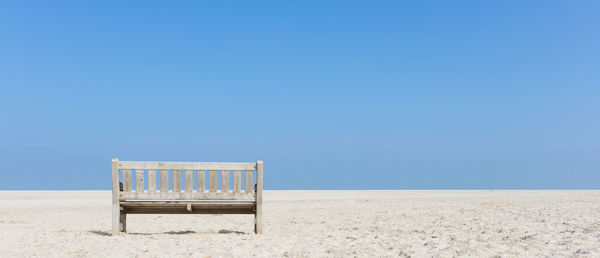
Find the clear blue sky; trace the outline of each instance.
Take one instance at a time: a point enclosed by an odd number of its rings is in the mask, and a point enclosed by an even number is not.
[[[600,188],[600,2],[594,1],[249,1],[4,1],[0,3],[0,189],[110,189],[110,159],[185,161],[265,161],[265,189],[401,189]]]

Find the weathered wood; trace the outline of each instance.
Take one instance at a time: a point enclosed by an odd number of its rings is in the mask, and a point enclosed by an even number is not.
[[[126,232],[126,226],[127,228],[126,221],[126,217],[127,219],[126,213],[127,215],[126,211],[122,210],[121,210],[119,215],[120,221],[120,231],[122,232]]]
[[[253,201],[241,201],[237,200],[231,201],[217,200],[211,201],[207,200],[195,201],[187,201],[127,201],[121,202],[121,206],[125,207],[128,209],[132,207],[192,207],[195,209],[218,208],[254,208],[255,204]]]
[[[185,183],[185,192],[192,192],[193,190],[193,171],[189,170],[185,170],[185,179],[184,177]]]
[[[136,169],[135,172],[136,186],[136,190],[134,190],[138,193],[143,193],[144,191],[144,171],[140,169]]]
[[[197,173],[197,192],[202,193],[204,193],[205,187],[205,171],[203,170],[198,170]]]
[[[256,162],[257,178],[256,182],[257,180],[256,186],[257,184],[256,193],[256,208],[255,219],[256,217],[255,232],[257,234],[262,234],[263,232],[262,224],[263,220],[262,210],[263,190],[263,162],[264,161],[260,160]]]
[[[118,161],[118,169],[166,169],[189,170],[255,170],[256,166],[256,163],[228,163],[206,162],[155,162],[133,161]]]
[[[215,170],[210,170],[209,173],[209,192],[217,192],[217,171]]]
[[[173,192],[181,192],[181,171],[179,170],[173,169],[172,172],[172,177],[173,181],[172,185],[173,189],[172,188]]]
[[[156,170],[150,169],[152,170],[148,170],[148,192],[156,192]]]
[[[125,200],[121,201],[121,205],[125,207],[136,206],[142,206],[165,205],[169,204],[178,205],[185,205],[189,204],[196,205],[213,205],[222,207],[231,206],[247,205],[250,206],[255,204],[255,200],[223,200],[219,199],[213,200],[207,200],[201,199],[203,200]]]
[[[244,172],[245,176],[245,184],[244,191],[247,193],[252,193],[253,191],[253,170],[247,170]]]
[[[123,190],[125,192],[131,192],[132,188],[132,181],[131,177],[132,175],[132,171],[129,169],[123,169]]]
[[[136,200],[202,200],[256,200],[255,194],[251,193],[243,193],[235,194],[231,192],[227,193],[217,192],[207,192],[201,193],[195,192],[191,193],[175,192],[168,192],[166,193],[160,192],[153,193],[147,192],[141,195],[139,195],[134,192],[120,192],[118,198],[123,201]]]
[[[240,193],[241,191],[241,171],[236,170],[236,171],[233,172],[233,192],[236,193]]]
[[[164,207],[134,207],[128,208],[127,213],[130,214],[193,214],[255,214],[253,208],[201,208],[193,207],[192,211],[190,212],[187,211],[185,206],[181,207]]]
[[[160,172],[160,192],[163,193],[169,192],[169,173],[167,169],[161,169]]]
[[[221,192],[226,193],[230,192],[229,191],[229,175],[230,171],[228,170],[222,170],[221,173]]]
[[[255,224],[255,232],[260,235],[263,231],[262,193],[263,189],[263,162],[259,161],[255,163],[231,163],[157,162],[122,162],[114,158],[112,162],[113,184],[113,223],[112,232],[116,235],[121,231],[126,232],[126,224],[127,214],[254,214]],[[123,169],[124,190],[119,192],[119,169]],[[144,169],[148,169],[148,191],[144,191]],[[205,191],[205,170],[209,170],[209,192]],[[193,191],[193,170],[196,170],[197,178],[197,191]],[[131,178],[132,170],[135,170],[135,192],[132,192],[132,182]],[[160,175],[160,192],[157,192],[156,177],[157,170]],[[169,169],[172,174],[172,191],[169,191]],[[221,171],[221,191],[218,190],[218,171]],[[233,180],[232,191],[229,190],[231,170],[233,173]],[[184,176],[184,190],[182,191],[181,174],[183,170]],[[244,192],[241,191],[242,185],[242,171],[244,171]],[[256,186],[254,186],[253,177],[254,170],[256,170]]]
[[[120,192],[119,188],[119,178],[118,165],[117,167],[118,161],[117,157],[111,160],[112,186],[112,235],[118,235],[121,228],[121,216],[120,212],[119,193]]]

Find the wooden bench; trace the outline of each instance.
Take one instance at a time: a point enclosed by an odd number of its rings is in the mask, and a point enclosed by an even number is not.
[[[254,214],[255,233],[262,234],[262,201],[263,179],[263,160],[255,163],[224,163],[202,162],[157,162],[119,161],[115,157],[112,161],[112,199],[113,209],[112,234],[116,236],[120,232],[126,232],[126,214]],[[221,178],[221,186],[218,190],[217,183],[218,173]],[[208,190],[205,183],[206,172],[208,172]],[[229,186],[231,175],[233,179],[232,189]],[[194,174],[196,178],[196,189],[194,189]],[[169,190],[169,183],[171,179],[172,190]],[[245,182],[242,188],[242,173]],[[252,185],[255,177],[257,183]],[[184,181],[183,188],[181,182],[183,177]],[[135,178],[132,182],[132,172]],[[157,176],[160,182],[157,185]]]

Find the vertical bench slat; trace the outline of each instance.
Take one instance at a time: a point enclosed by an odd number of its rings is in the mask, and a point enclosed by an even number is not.
[[[156,170],[148,170],[148,192],[156,192]]]
[[[135,171],[136,175],[136,192],[144,192],[144,170],[140,169],[136,169]]]
[[[244,172],[245,176],[245,192],[248,193],[252,193],[253,191],[253,171],[249,170],[247,170]]]
[[[228,193],[229,191],[229,175],[230,171],[228,170],[222,170],[221,175],[221,192],[224,193]]]
[[[161,169],[160,172],[160,192],[168,192],[169,190],[169,173],[167,169]]]
[[[173,188],[173,192],[181,192],[181,170],[179,170],[173,169],[172,171],[173,185],[172,183]]]
[[[215,170],[210,170],[209,173],[209,192],[217,192],[217,171]]]
[[[236,193],[240,193],[241,191],[241,171],[236,170],[236,171],[233,172],[233,192]]]
[[[132,171],[129,169],[123,169],[123,178],[124,184],[123,182],[124,192],[131,192],[132,185],[131,180],[131,175]]]
[[[185,192],[192,192],[193,190],[193,171],[189,170],[185,170]]]
[[[205,171],[203,170],[198,170],[197,173],[197,192],[202,193],[204,192],[205,188]]]

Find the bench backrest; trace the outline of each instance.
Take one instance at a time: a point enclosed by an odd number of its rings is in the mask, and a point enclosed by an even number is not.
[[[262,200],[262,173],[263,161],[258,161],[254,163],[227,163],[205,162],[154,162],[132,161],[121,161],[113,158],[112,163],[113,193],[118,191],[118,200],[256,200],[259,196]],[[122,182],[122,190],[120,189],[119,182]],[[220,186],[217,184],[220,178]]]

